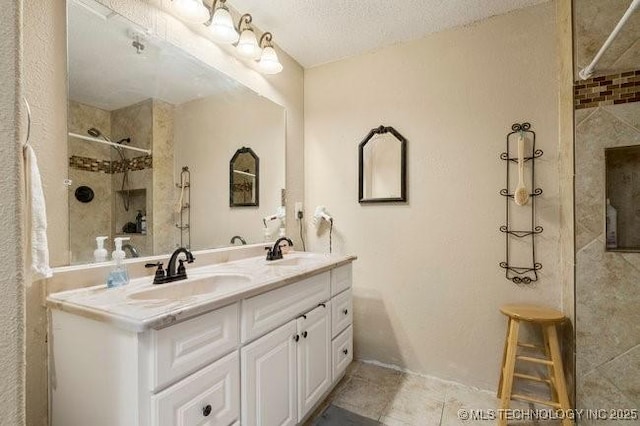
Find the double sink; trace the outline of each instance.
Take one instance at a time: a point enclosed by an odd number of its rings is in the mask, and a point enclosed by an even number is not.
[[[176,300],[216,293],[225,293],[244,285],[249,285],[253,280],[253,276],[248,274],[231,272],[216,272],[216,268],[206,267],[189,269],[187,273],[189,277],[187,280],[158,285],[136,292],[131,293],[126,297],[133,301],[151,301]],[[280,260],[270,261],[262,260],[258,267],[279,268],[292,271],[296,268],[303,267],[313,262],[314,255],[310,253],[293,253]]]

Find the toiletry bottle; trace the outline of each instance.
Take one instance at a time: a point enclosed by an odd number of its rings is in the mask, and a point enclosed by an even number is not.
[[[119,237],[114,239],[115,245],[115,249],[112,253],[112,258],[114,262],[114,266],[107,279],[107,287],[110,288],[119,287],[129,283],[129,277],[124,260],[126,256],[125,252],[122,249],[122,242],[131,239]]]
[[[144,213],[141,218],[141,228],[140,226],[141,231],[140,232],[144,235],[148,234],[147,233],[147,218],[146,213]]]
[[[610,204],[610,199],[607,198],[606,203],[606,247],[609,249],[613,249],[617,248],[618,244],[617,239],[617,212],[615,208]]]
[[[143,215],[141,210],[138,210],[138,212],[136,216],[136,232],[138,233],[142,233],[142,221]]]
[[[96,237],[96,241],[97,247],[94,251],[94,261],[97,263],[101,262],[105,262],[107,261],[108,253],[106,249],[104,247],[104,242],[109,238],[105,236],[99,236],[101,237]]]

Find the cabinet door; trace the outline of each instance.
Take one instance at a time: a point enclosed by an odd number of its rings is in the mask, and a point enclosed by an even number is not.
[[[298,421],[302,421],[304,417],[320,399],[329,388],[332,380],[331,363],[331,345],[330,302],[318,307],[298,319],[298,330],[300,337],[298,348]]]
[[[243,426],[280,426],[295,425],[297,421],[296,382],[296,357],[297,335],[296,319],[288,323],[246,346],[241,349],[241,372],[242,414],[241,418]]]

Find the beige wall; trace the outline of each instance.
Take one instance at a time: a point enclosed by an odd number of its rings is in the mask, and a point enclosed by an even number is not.
[[[68,233],[68,191],[62,180],[67,178],[66,108],[67,104],[66,49],[66,20],[65,1],[57,0],[42,2],[33,1],[25,3],[23,34],[24,40],[24,82],[26,94],[32,106],[34,121],[32,139],[41,163],[48,212],[49,232],[52,266],[69,264]],[[286,135],[287,139],[287,187],[290,201],[302,199],[304,181],[303,166],[303,71],[300,65],[280,50],[279,56],[285,70],[277,76],[263,76],[231,57],[216,44],[201,36],[205,29],[187,26],[162,10],[170,5],[170,0],[130,1],[100,0],[131,20],[149,29],[157,35],[184,49],[189,53],[284,107],[287,111]],[[46,319],[43,304],[44,281],[37,281],[26,285],[27,392],[29,396],[27,409],[28,425],[47,424],[46,327]],[[16,237],[3,242],[5,251],[14,253]],[[2,17],[13,23],[12,13],[3,13]],[[287,206],[293,216],[293,202]],[[296,224],[291,224],[291,235]],[[11,340],[13,345],[20,340]]]
[[[243,89],[239,94],[232,96],[211,97],[186,103],[176,108],[176,119],[175,150],[176,164],[175,175],[179,176],[182,166],[189,166],[191,173],[191,247],[198,250],[229,245],[230,239],[236,235],[242,236],[249,244],[262,242],[264,238],[262,218],[275,213],[281,201],[281,189],[285,184],[285,113],[282,107]],[[259,158],[259,169],[260,190],[258,207],[229,207],[229,161],[240,147],[251,147]],[[270,223],[270,228],[275,230],[273,236],[277,236],[277,226]]]
[[[0,87],[0,144],[3,154],[0,158],[0,166],[3,174],[0,183],[0,191],[3,196],[0,211],[0,246],[4,255],[0,267],[0,347],[0,425],[21,425],[25,422],[24,331],[24,261],[22,246],[16,243],[23,240],[24,223],[21,219],[23,212],[22,203],[23,199],[22,168],[22,152],[19,147],[24,137],[24,108],[20,98],[22,87],[20,81],[22,61],[20,28],[22,13],[22,1],[3,3],[3,11],[0,15],[0,62],[0,79],[3,83]]]
[[[562,307],[559,258],[558,95],[555,3],[550,2],[375,52],[308,70],[305,75],[305,195],[308,212],[321,203],[334,215],[334,252],[358,254],[354,267],[355,325],[356,357],[395,365],[415,371],[490,389],[496,388],[506,320],[497,309],[506,302],[529,302]],[[504,199],[497,194],[504,185],[504,163],[498,159],[512,122],[531,121],[544,155],[536,164],[537,185],[545,191],[537,203],[537,221],[545,229],[538,241],[537,259],[543,264],[539,283],[521,288],[506,280],[498,264],[504,260],[504,236],[497,230],[504,220]],[[358,163],[358,144],[370,129],[382,124],[392,126],[408,139],[408,204],[391,205],[359,205],[357,201]],[[318,251],[328,250],[328,233],[308,228],[311,249]]]

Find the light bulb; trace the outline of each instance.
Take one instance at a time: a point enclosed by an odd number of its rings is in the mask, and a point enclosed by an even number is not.
[[[232,44],[238,41],[239,36],[234,26],[232,18],[226,7],[223,6],[216,9],[213,15],[210,27],[215,39],[220,42]]]
[[[258,65],[258,66],[261,71],[266,74],[276,74],[282,71],[284,66],[279,62],[277,54],[274,48],[270,46],[268,46],[263,49]]]
[[[256,59],[260,57],[260,48],[255,34],[253,30],[249,29],[244,29],[241,34],[236,48],[240,56],[247,58]]]
[[[205,23],[209,18],[209,11],[204,5],[202,0],[172,0],[172,7],[175,9],[176,13],[186,20],[193,23]]]

